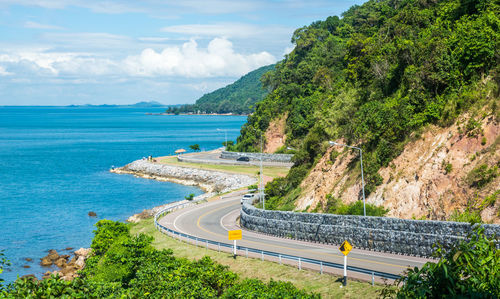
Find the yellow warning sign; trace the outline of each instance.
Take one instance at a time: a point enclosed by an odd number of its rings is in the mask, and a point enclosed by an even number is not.
[[[340,252],[341,251],[346,257],[352,249],[352,246],[346,239],[341,245],[339,248]]]
[[[228,239],[231,240],[238,240],[242,239],[242,230],[230,230],[232,231],[228,231]]]

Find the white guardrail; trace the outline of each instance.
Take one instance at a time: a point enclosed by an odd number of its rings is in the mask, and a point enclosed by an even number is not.
[[[188,234],[182,233],[166,227],[158,223],[158,219],[173,211],[197,204],[197,201],[181,203],[167,207],[155,214],[154,219],[155,226],[161,233],[175,237],[182,241],[186,241],[192,243],[197,246],[204,246],[208,249],[218,250],[219,251],[227,249],[231,253],[233,248],[233,243],[225,243],[197,237]],[[304,263],[319,266],[320,273],[323,274],[324,268],[328,267],[338,269],[343,269],[343,264],[336,263],[290,255],[248,247],[241,246],[237,246],[237,254],[249,257],[249,253],[253,254],[254,257],[262,260],[266,259],[272,261],[278,261],[281,265],[285,260],[297,262],[298,269],[301,270]],[[373,284],[375,276],[394,280],[400,278],[400,276],[395,274],[383,272],[352,266],[347,266],[347,270],[368,275],[371,275]]]

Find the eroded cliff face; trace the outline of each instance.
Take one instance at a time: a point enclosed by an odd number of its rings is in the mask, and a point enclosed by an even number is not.
[[[265,153],[273,153],[281,147],[285,145],[286,137],[285,131],[286,125],[286,120],[289,114],[285,113],[285,114],[280,116],[280,118],[275,119],[271,121],[268,128],[265,133],[265,141],[266,139],[264,150]]]
[[[464,132],[468,117],[464,116],[453,125],[447,128],[431,126],[418,138],[406,145],[403,152],[386,167],[378,170],[384,181],[367,198],[367,202],[383,206],[389,209],[388,216],[403,218],[422,218],[440,220],[448,219],[455,210],[462,211],[469,205],[478,205],[487,196],[500,189],[500,175],[482,187],[472,186],[467,176],[478,166],[485,165],[490,169],[500,162],[500,149],[499,124],[492,115],[480,122],[479,134],[471,136]],[[344,203],[350,203],[360,198],[361,182],[358,166],[351,170],[346,166],[356,157],[357,152],[347,151],[340,147],[331,147],[301,184],[302,194],[296,203],[296,210],[319,210],[326,208],[326,194],[330,193],[334,196],[342,199]],[[499,211],[500,199],[494,205],[483,209],[481,215],[484,222],[500,223]],[[343,152],[333,161],[329,157],[334,150]]]

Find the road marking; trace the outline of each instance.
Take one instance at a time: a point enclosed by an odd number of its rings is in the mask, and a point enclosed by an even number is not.
[[[234,203],[231,204],[222,206],[222,207],[209,211],[201,215],[197,220],[197,227],[204,231],[210,234],[220,237],[225,238],[225,236],[215,233],[204,228],[200,225],[201,219],[208,215],[216,212],[220,210],[228,207],[234,205]],[[246,242],[262,245],[272,246],[282,248],[288,249],[294,251],[314,253],[318,253],[308,249],[296,249],[284,246],[278,245],[271,245],[264,243],[255,241],[247,240],[243,240]],[[351,260],[355,260],[359,261],[366,262],[400,268],[407,269],[412,267],[398,265],[389,263],[374,261],[360,258],[356,258],[352,257]],[[337,254],[325,253],[321,253],[323,254],[336,257],[343,257]]]

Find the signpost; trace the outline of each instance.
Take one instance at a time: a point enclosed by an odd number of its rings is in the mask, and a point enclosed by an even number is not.
[[[233,250],[234,258],[236,258],[236,253],[237,255],[236,248],[237,248],[236,244],[236,240],[241,240],[242,238],[242,230],[230,230],[232,231],[228,231],[228,239],[230,240],[234,240],[234,248]]]
[[[347,256],[352,249],[352,245],[346,240],[340,245],[339,249],[344,255],[344,273],[343,286],[346,286],[347,282]]]

